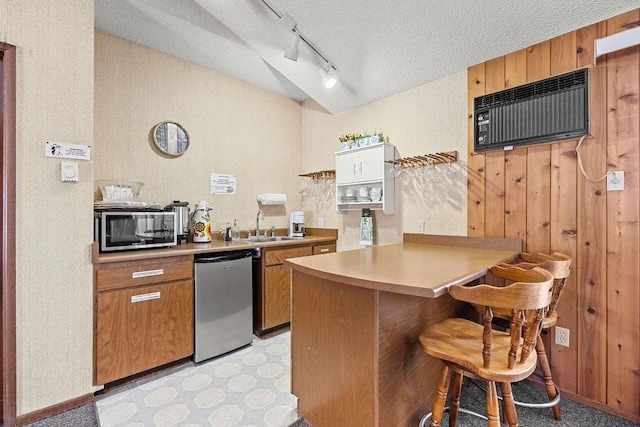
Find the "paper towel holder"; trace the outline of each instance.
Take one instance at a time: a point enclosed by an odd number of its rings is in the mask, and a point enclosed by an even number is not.
[[[267,193],[263,194],[258,194],[256,197],[257,201],[264,205],[282,205],[286,203],[287,199],[286,194],[274,193]]]

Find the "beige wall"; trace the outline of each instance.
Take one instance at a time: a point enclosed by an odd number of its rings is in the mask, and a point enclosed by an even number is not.
[[[216,228],[238,217],[242,228],[253,227],[258,207],[255,195],[262,192],[284,192],[290,197],[286,207],[266,207],[265,226],[287,227],[287,212],[301,208],[299,173],[333,168],[339,133],[379,129],[390,135],[401,156],[457,149],[466,158],[466,76],[465,72],[334,117],[310,103],[305,105],[151,50],[93,30],[93,2],[65,0],[50,5],[33,0],[17,2],[0,1],[0,40],[18,46],[17,171],[17,360],[18,416],[91,392],[92,346],[92,298],[90,253],[92,205],[95,194],[94,179],[119,179],[145,182],[140,198],[165,204],[176,198],[194,203],[204,198],[214,206],[212,217]],[[397,184],[397,215],[377,215],[378,244],[399,241],[402,231],[415,231],[415,220],[426,220],[426,232],[464,234],[466,227],[464,174],[460,171],[452,182],[433,184],[419,180]],[[162,120],[174,120],[185,125],[193,141],[188,153],[177,159],[164,159],[151,149],[148,138],[149,130]],[[80,183],[60,183],[60,160],[43,157],[45,140],[92,145],[92,161],[80,161]],[[358,214],[337,215],[331,199],[319,209],[308,199],[303,208],[310,226],[322,215],[327,227],[340,228],[340,249],[357,247]],[[239,181],[237,196],[213,196],[209,194],[209,173],[234,173]]]
[[[4,1],[0,2],[0,39],[17,47],[17,199],[16,282],[17,350],[17,411],[20,415],[91,392],[92,344],[92,273],[90,256],[93,174],[93,161],[78,161],[80,183],[62,183],[60,179],[60,160],[44,157],[44,145],[46,140],[93,145],[93,1],[67,0],[44,2],[38,0]]]
[[[390,137],[390,143],[396,146],[397,158],[446,151],[458,150],[460,159],[467,159],[467,88],[465,71],[372,103],[340,115],[332,116],[312,101],[304,103],[302,112],[304,153],[303,170],[309,172],[335,168],[334,153],[341,149],[337,138],[343,133],[381,131]],[[435,234],[466,235],[466,168],[463,160],[459,160],[455,167],[457,172],[450,178],[443,177],[438,181],[427,180],[423,177],[400,180],[396,179],[396,215],[386,215],[379,211],[375,211],[376,244],[387,244],[402,241],[402,232],[417,232],[417,220],[425,220],[425,232]],[[319,217],[323,218],[325,227],[339,228],[338,250],[359,248],[358,233],[360,221],[360,211],[351,211],[345,215],[338,215],[333,204],[334,196],[333,192],[327,199],[322,197],[308,198],[304,204],[306,225],[315,225]]]
[[[174,200],[188,201],[192,211],[198,200],[207,200],[213,207],[211,214],[213,226],[218,228],[237,218],[242,229],[255,228],[256,213],[260,207],[256,199],[257,193],[287,193],[289,201],[283,206],[265,206],[266,217],[261,226],[288,227],[287,212],[299,208],[296,195],[301,164],[301,106],[297,102],[234,79],[99,31],[95,35],[95,178],[139,181],[145,184],[140,194],[140,200],[157,202],[164,206]],[[164,120],[176,121],[186,128],[192,140],[186,153],[177,158],[165,158],[153,151],[149,141],[149,133],[153,126]],[[234,174],[237,180],[237,195],[210,195],[209,178],[211,173]]]

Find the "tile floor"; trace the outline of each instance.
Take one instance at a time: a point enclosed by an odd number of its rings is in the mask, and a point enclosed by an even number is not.
[[[252,345],[213,360],[179,367],[171,371],[151,377],[96,397],[96,402],[101,427],[122,426],[134,427],[205,426],[225,427],[229,426],[248,427],[286,427],[297,420],[297,400],[290,392],[290,331],[281,334],[262,340],[254,337]]]

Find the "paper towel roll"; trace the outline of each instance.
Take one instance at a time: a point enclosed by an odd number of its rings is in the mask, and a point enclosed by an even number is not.
[[[257,201],[261,202],[264,205],[272,205],[285,204],[287,200],[286,194],[257,194]]]

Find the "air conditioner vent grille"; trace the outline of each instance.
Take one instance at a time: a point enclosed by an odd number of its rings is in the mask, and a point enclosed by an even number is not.
[[[480,150],[537,142],[548,142],[583,135],[588,132],[588,69],[580,69],[572,72],[475,98],[474,105],[475,133],[474,148]]]

